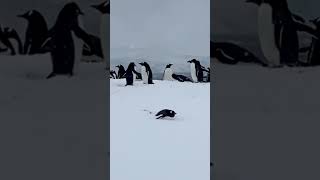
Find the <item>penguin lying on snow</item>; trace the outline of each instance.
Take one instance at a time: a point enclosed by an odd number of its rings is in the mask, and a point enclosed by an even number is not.
[[[227,64],[236,64],[239,62],[244,62],[249,63],[249,62],[261,64],[261,65],[266,66],[266,64],[264,63],[259,59],[252,53],[246,49],[232,43],[228,42],[215,42],[215,43],[211,41],[211,47],[210,45],[211,51],[211,57],[213,57],[217,59],[221,62]]]
[[[173,81],[176,80],[180,82],[183,82],[188,81],[192,82],[192,80],[191,79],[187,77],[182,75],[174,74],[172,68],[171,69],[172,64],[168,64],[165,69],[164,71],[163,80]]]
[[[121,65],[117,65],[116,67],[118,68],[118,72],[117,77],[120,79],[125,78],[125,74],[126,72],[125,68]]]
[[[172,111],[174,110],[165,109],[160,111],[154,116],[157,116],[156,120],[157,119],[162,119],[166,117],[175,117],[176,113],[177,112]]]
[[[41,47],[45,40],[46,40],[46,36],[48,32],[48,29],[47,24],[45,19],[40,12],[39,12],[35,10],[31,10],[23,14],[16,16],[25,19],[28,21],[27,29],[26,29],[24,46],[23,50],[23,54],[27,54],[31,55],[39,53],[44,53],[47,51],[44,51]]]
[[[141,66],[141,73],[142,79],[144,84],[154,84],[153,82],[152,71],[148,63],[146,62],[142,62],[138,64],[142,65]]]
[[[189,61],[186,62],[190,63],[191,69],[191,75],[193,82],[197,83],[198,82],[203,82],[203,71],[208,72],[208,70],[206,70],[202,65],[201,67],[200,61],[196,60],[197,59],[193,59]]]

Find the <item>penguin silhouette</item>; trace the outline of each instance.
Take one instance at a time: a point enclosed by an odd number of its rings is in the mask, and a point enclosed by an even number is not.
[[[103,58],[106,63],[109,64],[109,62],[107,62],[110,52],[110,42],[109,44],[110,36],[110,16],[109,18],[110,12],[110,0],[107,0],[97,5],[91,5],[91,7],[96,9],[97,10],[101,13],[100,34],[100,38],[101,42]]]
[[[79,26],[78,17],[79,16],[84,14],[80,9],[78,5],[74,1],[66,4],[60,12],[56,21],[55,25],[49,30],[47,38],[44,44],[43,43],[43,48],[48,49],[51,54],[53,68],[52,72],[47,76],[47,80],[57,75],[66,75],[73,76],[73,70],[76,56],[75,53],[75,40],[73,34],[77,37],[81,39],[88,44],[91,49],[92,45],[90,41],[90,35],[88,34]]]
[[[118,68],[118,72],[117,77],[120,79],[125,78],[125,74],[126,72],[125,68],[121,65],[117,65],[116,67]]]
[[[48,32],[48,29],[47,24],[45,19],[40,12],[39,12],[35,10],[31,10],[23,14],[17,16],[28,21],[27,30],[26,28],[25,36],[25,40],[24,44],[23,53],[26,54],[31,55],[39,53],[44,53],[47,51],[44,51],[41,47],[45,40]]]
[[[10,49],[10,54],[12,55],[16,55],[17,53],[13,45],[11,40],[13,39],[17,41],[18,46],[18,50],[21,55],[22,53],[22,43],[20,38],[16,30],[12,28],[7,28],[9,27],[2,28],[0,25],[0,40],[6,47],[6,48]]]

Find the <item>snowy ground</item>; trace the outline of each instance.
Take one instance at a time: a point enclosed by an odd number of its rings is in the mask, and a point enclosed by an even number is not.
[[[7,169],[0,174],[0,179],[8,179],[7,176],[11,179],[21,179],[28,177],[38,180],[43,179],[75,179],[79,180],[98,179],[102,177],[108,177],[107,172],[107,157],[108,125],[107,121],[108,117],[108,89],[106,84],[104,64],[96,63],[80,63],[78,72],[73,78],[63,77],[59,77],[47,80],[45,78],[51,70],[50,55],[38,55],[36,56],[0,56],[0,80],[1,84],[0,109],[0,139],[1,143],[0,156],[1,161],[0,166]],[[61,177],[62,173],[66,177]]]
[[[112,180],[201,180],[209,180],[210,176],[210,83],[185,83],[166,81],[154,81],[155,85],[145,85],[140,81],[136,81],[133,87],[124,87],[126,80],[116,80],[112,79],[110,83],[111,123],[110,121],[111,131],[110,147],[111,155],[110,168]],[[154,114],[165,108],[174,110],[177,114],[174,120],[159,120],[155,119]]]
[[[214,92],[211,96],[214,107],[211,112],[214,124],[212,143],[214,144],[213,153],[216,162],[215,173],[215,179],[234,180],[278,180],[289,179],[293,180],[304,179],[319,179],[319,173],[320,149],[318,143],[320,135],[319,127],[320,123],[319,119],[320,115],[319,107],[320,103],[319,93],[320,89],[319,81],[320,67],[296,68],[280,68],[272,69],[249,64],[229,65],[222,64],[215,61],[213,63],[214,67],[213,71],[214,81]]]

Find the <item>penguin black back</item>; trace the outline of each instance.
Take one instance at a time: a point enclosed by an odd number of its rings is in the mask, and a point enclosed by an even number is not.
[[[152,71],[150,66],[147,62],[143,62],[142,65],[145,66],[148,77],[148,84],[155,84],[153,82],[153,78]]]
[[[130,85],[131,86],[133,85],[134,79],[134,74],[133,74],[135,71],[135,65],[132,61],[128,66],[127,70],[126,71],[125,78],[126,76],[126,86]]]
[[[26,19],[28,21],[28,25],[25,34],[24,50],[24,54],[30,54],[30,55],[38,53],[44,53],[47,51],[44,51],[41,47],[45,40],[48,32],[48,29],[46,21],[42,14],[36,10],[31,10],[21,15],[18,15],[18,17]]]

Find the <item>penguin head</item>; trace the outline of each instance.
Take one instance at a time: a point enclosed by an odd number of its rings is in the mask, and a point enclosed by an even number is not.
[[[191,63],[197,63],[197,60],[196,59],[192,59],[192,60],[186,62]]]
[[[57,21],[58,23],[62,23],[63,25],[77,23],[78,16],[83,15],[85,14],[81,11],[81,10],[79,6],[74,2],[69,2],[71,3],[68,3],[63,7],[58,16],[58,20]]]
[[[98,5],[91,5],[91,7],[96,9],[103,14],[110,14],[110,1],[108,0],[106,1],[105,1],[102,3]]]
[[[136,65],[135,64],[134,62],[131,62],[128,67],[129,70],[134,70]]]
[[[166,68],[172,68],[170,67],[174,64],[170,64],[166,65]]]
[[[246,0],[246,3],[252,3],[258,5],[258,6],[262,4],[263,0]]]
[[[141,62],[139,63],[141,66],[145,66],[145,62]]]
[[[34,19],[32,18],[36,18],[40,16],[41,16],[40,12],[39,12],[35,10],[31,10],[27,11],[27,12],[23,14],[17,15],[17,17],[22,18],[29,20]]]

